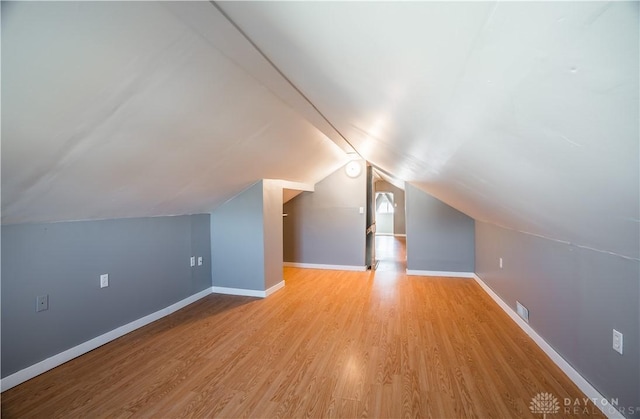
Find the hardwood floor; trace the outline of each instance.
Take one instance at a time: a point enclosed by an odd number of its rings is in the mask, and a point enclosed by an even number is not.
[[[533,396],[543,391],[553,394],[557,399],[584,397],[568,379],[471,279],[408,276],[395,272],[344,272],[285,268],[286,287],[266,299],[220,295],[211,295],[177,312],[1,394],[2,418],[47,417],[287,417],[427,417],[442,418],[491,417],[543,417],[528,410]]]
[[[402,237],[389,235],[376,235],[375,240],[375,249],[377,264],[376,271],[384,271],[405,272],[406,268],[406,237]]]

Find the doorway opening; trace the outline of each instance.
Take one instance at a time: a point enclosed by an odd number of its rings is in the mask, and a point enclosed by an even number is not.
[[[380,271],[406,272],[406,241],[405,186],[404,182],[377,168],[367,164],[367,176],[366,199],[367,204],[366,219],[366,249],[365,258],[367,268]]]
[[[381,172],[375,182],[374,193],[375,226],[376,271],[385,271],[404,272],[406,268],[406,242],[405,199],[404,184]]]
[[[395,210],[394,203],[394,196],[393,192],[376,192],[375,202],[376,222],[376,235],[394,235],[394,214]]]

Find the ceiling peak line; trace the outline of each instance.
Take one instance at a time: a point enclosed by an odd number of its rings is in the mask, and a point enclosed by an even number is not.
[[[208,0],[221,14],[251,45],[269,64],[317,113],[349,146],[357,155],[364,160],[368,160],[363,156],[362,156],[354,146],[342,133],[308,97],[291,80],[262,50],[246,33],[220,6],[216,0]]]

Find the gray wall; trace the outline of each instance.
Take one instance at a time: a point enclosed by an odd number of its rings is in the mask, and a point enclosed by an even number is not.
[[[405,207],[405,191],[385,181],[377,181],[374,186],[376,192],[392,192],[394,195],[394,199],[395,207],[393,229],[394,227],[394,234],[406,234]]]
[[[416,270],[462,272],[474,272],[475,257],[474,228],[474,220],[466,215],[440,201],[419,189],[407,183],[405,188],[406,204],[407,250],[407,270]]]
[[[282,215],[283,190],[280,182],[276,180],[261,180],[215,210],[211,215],[211,248],[213,265],[212,272],[212,286],[263,291],[283,281],[282,263],[283,259],[283,236]]]
[[[275,180],[263,180],[263,212],[264,232],[265,290],[280,283],[283,279],[283,190],[279,182]]]
[[[2,226],[2,274],[1,319],[2,332],[2,378],[45,359],[170,305],[211,286],[209,214],[202,215]],[[35,308],[36,295],[49,294],[49,310],[36,313]],[[189,256],[203,256],[203,266],[190,268]],[[99,275],[109,273],[109,287],[101,289],[99,285]]]
[[[213,286],[254,290],[265,290],[264,235],[263,204],[263,189],[262,180],[255,184],[215,210],[211,215],[211,226],[212,278]]]
[[[620,407],[640,407],[640,262],[610,254],[599,252],[501,228],[490,224],[476,222],[476,271],[479,277],[515,310],[515,300],[519,301],[529,309],[530,325],[585,378],[607,398],[618,398]],[[614,328],[624,334],[624,356],[612,350],[612,332]],[[499,269],[499,257],[503,257],[503,269]],[[635,414],[626,417],[640,417],[640,410]]]
[[[289,262],[336,265],[365,266],[365,244],[366,222],[365,214],[359,214],[359,207],[366,208],[366,178],[363,161],[363,170],[357,178],[348,178],[343,167],[315,185],[315,192],[304,192],[285,204],[283,211],[289,215],[284,218],[284,260]]]

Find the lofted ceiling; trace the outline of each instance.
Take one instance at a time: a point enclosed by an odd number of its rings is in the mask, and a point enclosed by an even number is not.
[[[337,145],[304,117],[304,111],[293,110],[297,94],[273,68],[210,3],[98,2],[2,2],[2,223],[14,223],[185,214],[210,211],[261,178],[270,178],[315,184],[346,161],[345,144]]]
[[[220,2],[225,12],[287,76],[302,91],[365,158],[386,171],[417,186],[476,219],[633,258],[639,257],[639,12],[638,2]]]
[[[261,2],[2,3],[2,221],[6,223],[178,214],[210,211],[261,177],[314,184],[343,164],[352,148],[386,174],[415,185],[478,220],[635,259],[640,255],[639,94],[639,4],[635,2]]]

